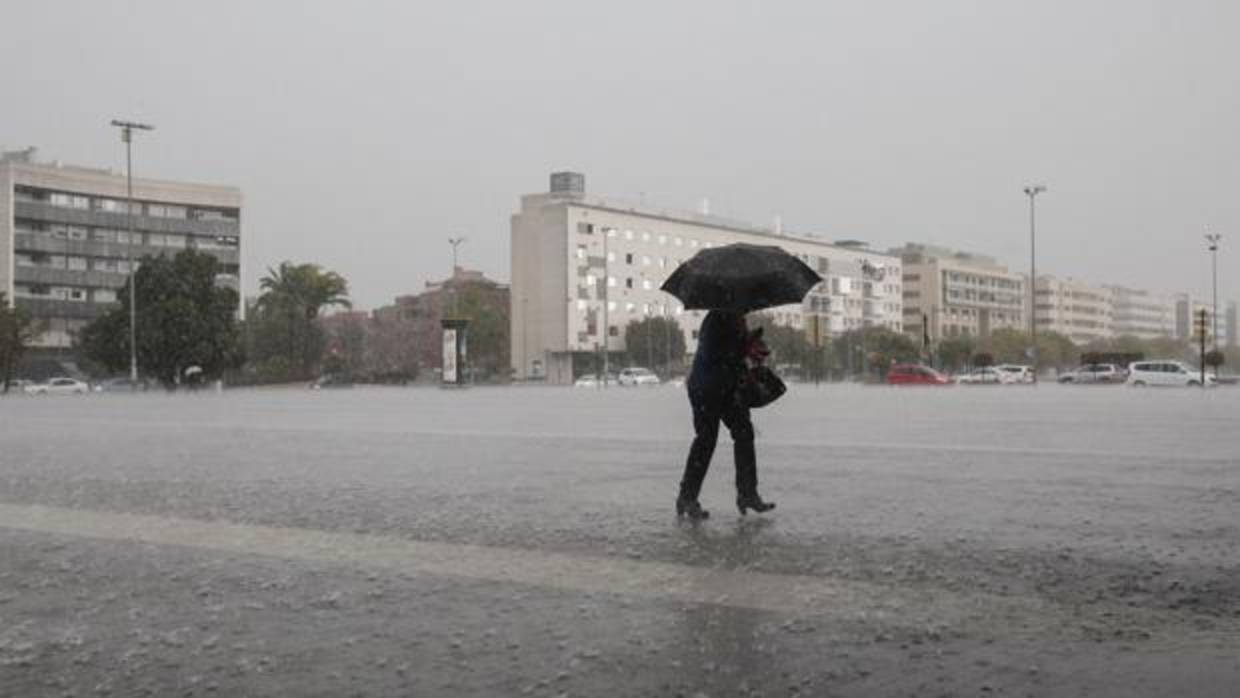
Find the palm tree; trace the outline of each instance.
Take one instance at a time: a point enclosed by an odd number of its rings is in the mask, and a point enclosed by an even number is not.
[[[347,280],[335,272],[323,270],[319,265],[310,263],[297,264],[285,260],[276,268],[268,268],[268,274],[260,280],[261,293],[256,306],[258,311],[274,318],[280,318],[285,327],[285,352],[290,359],[298,357],[304,378],[310,375],[321,354],[322,337],[316,321],[323,308],[334,306],[350,308]]]

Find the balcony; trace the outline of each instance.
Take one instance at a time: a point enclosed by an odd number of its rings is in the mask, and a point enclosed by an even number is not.
[[[16,307],[26,310],[33,317],[37,320],[53,318],[92,320],[103,315],[117,305],[113,303],[93,303],[81,301],[73,301],[48,298],[36,298],[20,296],[14,299]]]
[[[14,234],[14,251],[19,252],[34,252],[120,259],[127,259],[131,248],[135,260],[145,256],[173,255],[185,248],[165,247],[94,241],[84,241],[55,238],[49,235],[24,232]],[[197,248],[201,251],[212,255],[223,264],[231,264],[235,265],[240,263],[240,253],[239,248]]]
[[[86,209],[78,209],[56,206],[43,202],[16,200],[14,204],[14,217],[51,222],[88,226],[105,227],[123,230],[128,229],[129,219],[128,214]],[[235,220],[198,220],[141,216],[134,216],[134,228],[139,230],[160,233],[202,234],[240,236],[240,222]]]
[[[14,279],[15,283],[57,286],[67,286],[109,288],[120,288],[125,282],[129,274],[96,270],[74,270],[43,266],[15,266],[14,271]]]

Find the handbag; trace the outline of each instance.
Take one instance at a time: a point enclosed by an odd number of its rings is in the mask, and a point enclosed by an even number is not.
[[[749,368],[742,376],[737,389],[737,399],[742,406],[748,408],[760,408],[770,404],[783,395],[787,389],[786,385],[773,370],[762,363]]]

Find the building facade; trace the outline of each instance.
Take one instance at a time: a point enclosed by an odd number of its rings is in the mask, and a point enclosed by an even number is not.
[[[574,380],[574,359],[584,353],[623,351],[626,325],[652,316],[675,319],[692,353],[703,312],[685,310],[675,298],[659,289],[676,267],[702,249],[739,242],[779,246],[802,259],[826,279],[800,304],[767,310],[774,321],[828,336],[863,327],[901,328],[901,260],[857,244],[835,245],[811,236],[796,236],[714,216],[665,210],[638,203],[587,195],[583,174],[553,173],[550,192],[521,197],[521,209],[511,219],[512,310],[511,315],[512,366],[517,380],[543,379],[560,384]]]
[[[1129,336],[1144,339],[1152,339],[1175,336],[1176,328],[1176,306],[1175,299],[1169,296],[1162,296],[1148,291],[1117,286],[1109,286],[1105,288],[1110,292],[1111,316],[1111,331],[1113,336]]]
[[[1025,277],[1010,271],[991,257],[926,244],[909,243],[890,252],[899,257],[903,267],[903,330],[920,343],[926,336],[933,344],[945,338],[961,336],[984,337],[999,328],[1027,329],[1025,310]]]
[[[191,247],[214,255],[224,267],[218,282],[240,290],[241,193],[238,188],[136,178],[133,183],[134,202],[133,237],[129,232],[125,176],[105,170],[37,162],[34,149],[0,154],[0,288],[15,306],[26,309],[45,329],[34,343],[35,350],[64,351],[72,346],[76,332],[121,301],[118,294],[129,277],[131,261],[149,255],[172,254]]]
[[[1094,341],[1105,340],[1115,336],[1113,328],[1112,293],[1110,289],[1073,279],[1062,279],[1047,275],[1038,277],[1035,286],[1034,315],[1038,330],[1056,332],[1068,337],[1075,344],[1084,345]]]

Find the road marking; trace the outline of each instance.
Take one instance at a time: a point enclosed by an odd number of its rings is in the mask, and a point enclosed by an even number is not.
[[[918,590],[816,576],[788,575],[698,567],[682,564],[520,549],[423,541],[387,536],[356,534],[42,506],[0,503],[0,528],[101,540],[175,546],[232,554],[261,556],[337,565],[387,569],[411,575],[433,575],[527,585],[574,592],[618,594],[668,602],[714,605],[838,618],[842,620],[882,621],[886,625],[923,628],[957,624],[984,618],[993,623],[998,615],[1026,624],[1046,614],[1045,604],[1034,599]]]

